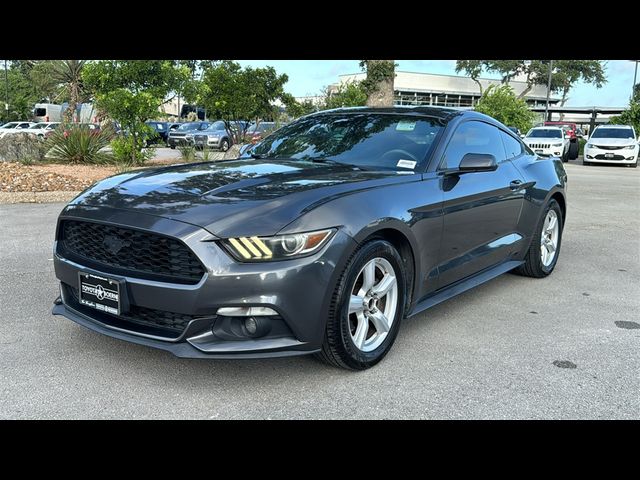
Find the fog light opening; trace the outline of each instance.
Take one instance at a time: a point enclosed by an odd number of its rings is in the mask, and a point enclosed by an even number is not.
[[[626,160],[634,160],[634,158],[632,155],[631,157],[627,157]]]
[[[257,320],[253,317],[247,317],[244,321],[244,326],[247,331],[249,335],[253,336],[257,334],[258,328],[258,324]]]
[[[590,155],[586,155],[587,159],[592,159],[594,158]]]

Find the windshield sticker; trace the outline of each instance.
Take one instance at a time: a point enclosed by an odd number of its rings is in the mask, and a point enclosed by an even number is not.
[[[414,161],[402,159],[397,162],[397,167],[400,167],[405,168],[414,169],[417,162]]]
[[[396,128],[397,131],[412,131],[414,130],[416,125],[416,121],[410,121],[402,120],[397,123]]]

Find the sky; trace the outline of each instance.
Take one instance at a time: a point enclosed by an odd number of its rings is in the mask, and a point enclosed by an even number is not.
[[[337,81],[339,75],[343,74],[360,72],[359,60],[237,60],[241,65],[256,67],[273,66],[278,73],[287,73],[289,80],[284,89],[295,96],[317,95],[321,92],[322,88]],[[566,106],[601,106],[622,107],[627,106],[633,82],[635,64],[627,60],[611,60],[606,62],[605,71],[608,81],[602,88],[598,89],[594,86],[585,84],[581,82],[575,85],[571,91]],[[455,75],[455,60],[398,60],[397,70],[414,72]],[[486,74],[484,78],[499,78],[498,76]]]

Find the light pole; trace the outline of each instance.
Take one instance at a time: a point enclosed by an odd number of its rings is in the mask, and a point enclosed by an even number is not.
[[[7,117],[8,121],[9,102],[8,78],[7,69],[7,60],[4,60],[5,80],[5,110]]]
[[[549,121],[548,113],[549,107],[549,103],[551,84],[552,74],[553,64],[553,60],[550,60],[549,65],[548,80],[546,96],[545,118],[545,121]]]
[[[638,64],[639,60],[634,60],[635,64],[634,78],[632,88],[631,94],[630,101],[632,101],[634,97],[635,91],[636,82],[637,78]]]

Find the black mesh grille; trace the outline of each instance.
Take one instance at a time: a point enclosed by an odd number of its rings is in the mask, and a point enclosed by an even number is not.
[[[95,263],[94,267],[106,272],[156,280],[190,284],[198,283],[204,274],[204,267],[191,250],[178,240],[137,230],[84,221],[64,220],[62,227],[62,245],[67,256],[75,255]]]
[[[66,285],[67,290],[71,293],[72,301],[72,307],[83,312],[89,316],[97,317],[101,320],[110,317],[119,319],[136,324],[157,328],[179,334],[183,331],[191,320],[203,317],[153,309],[131,305],[128,312],[117,315],[108,314],[80,304],[79,301],[77,288]],[[129,330],[136,330],[134,327]]]

